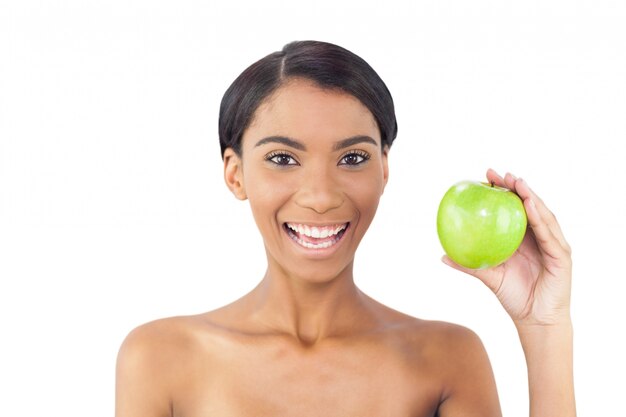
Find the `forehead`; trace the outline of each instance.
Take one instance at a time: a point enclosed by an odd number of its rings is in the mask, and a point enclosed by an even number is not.
[[[372,137],[380,144],[380,135],[377,124],[373,115],[357,98],[347,93],[335,90],[322,89],[310,80],[300,79],[294,79],[282,86],[260,105],[255,113],[252,123],[244,134],[242,146],[245,146],[246,138],[256,139],[272,135],[281,134],[301,140],[314,140],[318,142],[325,139],[334,141],[357,135],[367,135]]]

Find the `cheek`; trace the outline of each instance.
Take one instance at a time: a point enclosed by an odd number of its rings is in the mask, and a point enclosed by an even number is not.
[[[261,223],[275,218],[276,212],[289,200],[293,186],[285,177],[264,173],[256,173],[246,178],[246,189],[249,203],[255,218],[261,228]]]
[[[367,222],[369,224],[377,209],[384,185],[384,181],[382,175],[378,176],[370,175],[360,179],[357,181],[350,181],[343,184],[344,189],[347,190],[347,193],[361,214],[362,220]]]

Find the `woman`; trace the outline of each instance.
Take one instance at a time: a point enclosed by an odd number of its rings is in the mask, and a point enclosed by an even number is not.
[[[229,305],[204,314],[158,320],[134,329],[123,343],[118,357],[116,417],[156,416],[497,416],[501,414],[492,368],[479,338],[471,331],[458,325],[416,319],[380,304],[356,288],[352,275],[355,251],[372,220],[388,179],[388,153],[397,131],[392,98],[383,82],[366,62],[349,51],[332,44],[308,41],[291,43],[247,68],[226,91],[220,111],[219,129],[226,184],[237,199],[248,200],[263,238],[268,265],[264,278],[251,292]],[[493,290],[515,323],[528,362],[531,416],[575,416],[572,374],[572,330],[569,311],[571,252],[554,216],[523,180],[508,174],[503,178],[489,169],[487,180],[515,191],[524,201],[530,227],[519,250],[504,264],[488,270],[466,270],[444,257],[446,264],[477,277]],[[235,267],[226,278],[237,279]]]

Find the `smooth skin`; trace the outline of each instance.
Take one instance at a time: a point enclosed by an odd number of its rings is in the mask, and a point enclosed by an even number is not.
[[[444,417],[501,416],[501,412],[490,362],[478,335],[460,325],[416,319],[382,305],[359,290],[352,279],[355,252],[373,218],[388,178],[388,149],[382,146],[379,132],[372,114],[354,96],[321,89],[306,79],[293,79],[269,98],[258,109],[243,138],[241,156],[227,148],[224,157],[224,175],[227,186],[237,198],[248,201],[264,242],[268,265],[264,278],[251,292],[227,306],[199,315],[162,319],[142,325],[129,333],[118,354],[116,390],[116,417],[283,416],[437,416]],[[569,313],[570,252],[553,215],[523,181],[489,171],[488,179],[515,191],[525,200],[531,229],[520,250],[507,263],[493,270],[468,271],[492,288],[516,323],[528,362],[531,394],[531,416],[574,416],[573,391],[566,389],[571,383],[571,323]],[[320,226],[350,223],[338,244],[322,250],[304,248],[290,238],[284,226],[286,222]],[[238,279],[235,266],[216,279]]]

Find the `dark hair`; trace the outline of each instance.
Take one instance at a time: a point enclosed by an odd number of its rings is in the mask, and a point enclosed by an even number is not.
[[[270,54],[251,65],[240,74],[225,92],[221,102],[219,116],[219,135],[222,158],[226,148],[231,147],[237,154],[241,155],[241,141],[243,134],[250,124],[256,110],[265,99],[292,78],[302,77],[313,81],[322,88],[337,89],[350,94],[362,102],[372,113],[380,130],[382,145],[391,145],[397,134],[397,124],[392,96],[383,81],[367,62],[355,54],[339,46],[329,43],[317,41],[294,41],[284,46],[282,50]]]

